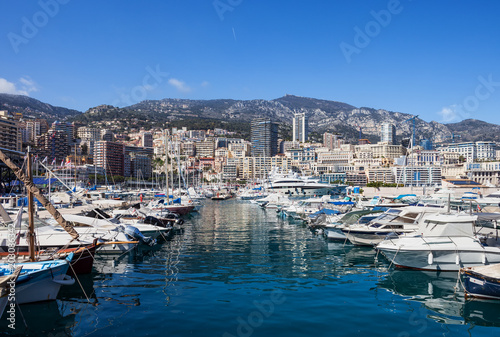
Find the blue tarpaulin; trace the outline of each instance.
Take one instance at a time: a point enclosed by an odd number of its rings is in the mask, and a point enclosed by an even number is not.
[[[397,200],[401,199],[405,197],[416,197],[416,195],[414,194],[402,194],[395,198],[395,200]]]
[[[329,204],[338,205],[353,205],[357,203],[350,201],[335,201],[333,202],[328,202]]]
[[[386,207],[382,207],[376,206],[378,207],[373,207],[372,211],[382,211],[384,212],[388,210],[390,208]]]
[[[48,185],[49,183],[49,179],[38,177],[33,179],[33,183],[36,185]],[[20,182],[19,180],[14,180],[16,181],[13,181],[9,184],[6,185],[13,186],[17,186],[21,183]],[[50,181],[51,185],[52,184],[58,181],[57,180],[56,178],[51,178]]]
[[[165,198],[166,196],[166,194],[162,193],[158,193],[160,194],[155,194],[154,197],[158,197]],[[173,195],[168,195],[170,196],[168,197],[173,199]],[[139,195],[142,194],[144,193],[140,193]]]
[[[22,197],[24,198],[19,198],[17,201],[17,206],[22,206],[20,205],[27,206],[28,206],[28,198],[26,197]],[[37,203],[40,208],[42,205],[35,197],[33,201]]]
[[[262,187],[257,187],[259,188],[255,188],[251,189],[255,191],[256,190],[260,190],[258,191],[262,190]]]
[[[334,215],[342,213],[341,212],[337,210],[327,209],[322,209],[314,213],[309,215],[309,217],[315,217],[322,214],[330,215]]]

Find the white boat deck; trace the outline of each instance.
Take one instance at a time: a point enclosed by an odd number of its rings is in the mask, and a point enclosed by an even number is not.
[[[500,264],[491,264],[493,265],[489,265],[470,267],[469,269],[474,272],[483,275],[487,277],[493,278],[500,279]]]

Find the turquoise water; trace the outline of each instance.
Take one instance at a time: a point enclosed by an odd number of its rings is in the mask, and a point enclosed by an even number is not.
[[[28,329],[23,328],[22,318],[17,318],[17,332],[38,336],[251,336],[490,336],[500,334],[500,303],[482,302],[464,302],[463,291],[454,289],[457,283],[456,275],[394,270],[388,270],[389,263],[372,249],[327,242],[300,224],[279,219],[274,211],[265,211],[250,203],[233,200],[215,202],[208,200],[200,212],[191,216],[184,225],[184,230],[156,249],[139,251],[115,260],[99,257],[95,263],[94,272],[79,279],[82,285],[63,288],[57,301],[21,306]],[[0,331],[9,331],[2,317]]]

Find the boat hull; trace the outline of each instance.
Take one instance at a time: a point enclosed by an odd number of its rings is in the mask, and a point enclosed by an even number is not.
[[[488,247],[484,249],[470,250],[465,250],[457,251],[456,249],[442,250],[429,250],[423,251],[390,249],[377,247],[387,259],[393,263],[395,267],[423,270],[444,271],[452,271],[457,272],[462,268],[478,266],[489,264],[500,263],[500,250],[497,249],[493,250]]]
[[[465,293],[466,297],[473,297],[489,299],[493,299],[500,300],[500,277],[492,277],[483,274],[472,269],[462,269],[461,274],[463,281],[463,285],[465,289]]]
[[[189,213],[194,210],[195,206],[194,205],[188,206],[183,206],[168,205],[161,207],[157,208],[153,208],[154,211],[169,210],[167,211],[181,215],[185,215]]]
[[[69,248],[65,249],[57,250],[57,256],[65,256],[73,252],[73,257],[68,270],[68,275],[72,276],[82,274],[88,274],[92,272],[93,265],[95,253],[97,247],[98,246],[94,245],[87,246],[78,248]],[[17,252],[16,255],[16,259],[18,263],[25,263],[29,262],[29,252]],[[46,258],[54,255],[54,252],[46,251],[48,252],[41,251],[37,251],[36,255],[38,260],[43,261],[45,256]],[[0,258],[5,259],[9,256],[8,253],[0,253]]]
[[[17,304],[23,304],[51,300],[55,300],[62,284],[74,284],[74,279],[69,279],[66,275],[70,264],[65,260],[57,260],[55,266],[50,266],[50,262],[36,262],[23,264],[23,271],[27,269],[41,268],[26,275],[21,274],[16,282],[15,293]],[[43,268],[38,266],[49,263],[49,267]]]
[[[297,187],[279,186],[272,186],[267,189],[270,191],[297,197],[310,196],[321,196],[331,194],[333,187],[309,187],[301,186]]]
[[[347,228],[342,231],[350,242],[355,245],[365,246],[369,246],[373,247],[386,239],[387,235],[399,235],[402,233],[395,233],[392,231],[380,232],[358,231],[351,231]]]
[[[333,241],[345,241],[347,238],[345,234],[339,229],[333,228],[330,228],[326,229],[326,235],[328,240]]]

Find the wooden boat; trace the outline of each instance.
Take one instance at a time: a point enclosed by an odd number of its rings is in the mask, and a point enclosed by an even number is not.
[[[17,304],[23,304],[51,300],[55,300],[61,286],[74,284],[75,280],[66,274],[69,267],[69,263],[72,259],[74,255],[70,254],[65,260],[54,260],[19,263],[14,264],[14,268],[23,267],[16,282],[15,291],[15,300]],[[7,263],[0,265],[0,275],[7,275],[11,274],[10,266]]]
[[[82,274],[87,274],[91,273],[93,265],[95,253],[100,243],[94,243],[94,244],[77,248],[72,248],[60,249],[56,251],[52,250],[40,250],[36,252],[36,257],[38,261],[44,261],[52,259],[65,259],[70,253],[74,254],[68,270],[68,275],[72,276]],[[29,252],[16,252],[15,256],[17,263],[22,263],[29,262]],[[9,253],[5,252],[0,252],[0,260],[4,260],[8,258]]]
[[[500,264],[491,264],[493,265],[488,265],[465,268],[461,268],[460,272],[465,290],[465,297],[473,297],[500,300]]]

